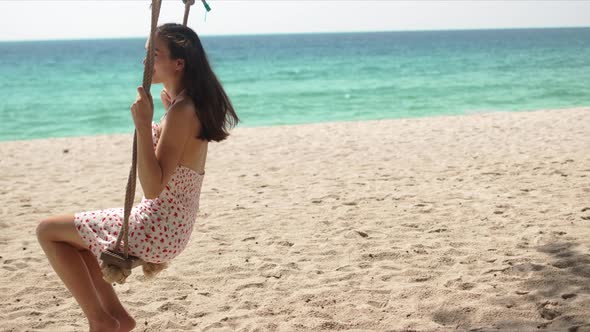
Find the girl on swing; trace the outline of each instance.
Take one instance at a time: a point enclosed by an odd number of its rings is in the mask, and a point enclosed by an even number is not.
[[[188,27],[172,23],[158,26],[154,42],[155,53],[152,83],[162,83],[164,87],[160,97],[167,112],[158,124],[153,122],[153,99],[139,86],[137,99],[130,108],[137,134],[137,161],[138,175],[144,195],[140,204],[132,209],[129,220],[129,254],[138,257],[147,263],[166,263],[181,253],[187,244],[196,218],[209,141],[222,141],[229,135],[228,130],[236,125],[239,120],[230,101],[217,77],[212,70],[197,34]],[[123,208],[106,209],[51,217],[40,222],[36,230],[37,238],[51,265],[78,303],[88,320],[90,331],[131,331],[135,326],[135,321],[122,305],[112,285],[104,280],[99,263],[101,253],[108,249],[113,249],[123,221]]]

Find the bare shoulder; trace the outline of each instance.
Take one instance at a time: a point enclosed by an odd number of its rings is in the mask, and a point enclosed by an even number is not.
[[[172,126],[176,128],[181,127],[190,128],[200,130],[200,122],[197,115],[196,108],[193,102],[190,98],[183,98],[177,102],[168,110],[166,118],[168,123]]]

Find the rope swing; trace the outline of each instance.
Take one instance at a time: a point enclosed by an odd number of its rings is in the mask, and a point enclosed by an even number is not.
[[[159,264],[146,262],[137,257],[128,254],[128,226],[129,218],[135,196],[137,171],[137,132],[135,129],[133,138],[132,157],[132,163],[126,188],[124,211],[124,220],[122,225],[122,229],[119,233],[114,249],[102,252],[101,257],[102,263],[101,268],[104,280],[110,283],[116,282],[122,285],[130,274],[132,269],[141,265],[146,278],[151,279],[158,273],[167,267],[167,263],[161,263]],[[154,41],[162,0],[151,0],[151,27],[144,69],[142,86],[144,90],[149,96],[151,86],[154,63]],[[183,0],[185,7],[183,25],[186,26],[188,20],[190,8],[195,2],[195,0]],[[211,10],[205,0],[201,0],[207,12]],[[123,251],[120,251],[120,244],[123,239],[124,245]]]

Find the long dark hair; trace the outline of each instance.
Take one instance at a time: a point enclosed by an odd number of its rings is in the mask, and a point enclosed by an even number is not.
[[[239,121],[238,117],[229,98],[211,67],[198,35],[191,28],[175,23],[168,23],[157,27],[156,35],[166,41],[169,48],[171,59],[184,59],[184,68],[183,83],[187,93],[195,103],[197,115],[202,125],[201,133],[198,139],[220,142],[229,136],[229,129],[236,126]]]

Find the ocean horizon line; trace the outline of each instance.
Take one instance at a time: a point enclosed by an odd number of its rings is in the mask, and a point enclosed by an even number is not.
[[[590,29],[590,26],[556,26],[552,27],[508,27],[486,28],[461,28],[439,29],[394,30],[378,30],[356,31],[329,31],[307,32],[288,32],[266,33],[227,34],[198,34],[202,38],[244,37],[300,36],[303,35],[340,35],[363,34],[396,33],[418,33],[441,32],[468,32],[497,31],[512,31],[535,30],[578,30]],[[103,41],[126,40],[132,40],[143,39],[147,37],[147,36],[132,36],[110,37],[80,38],[69,38],[31,39],[0,40],[0,43],[18,43],[41,42],[55,42],[82,41]]]

